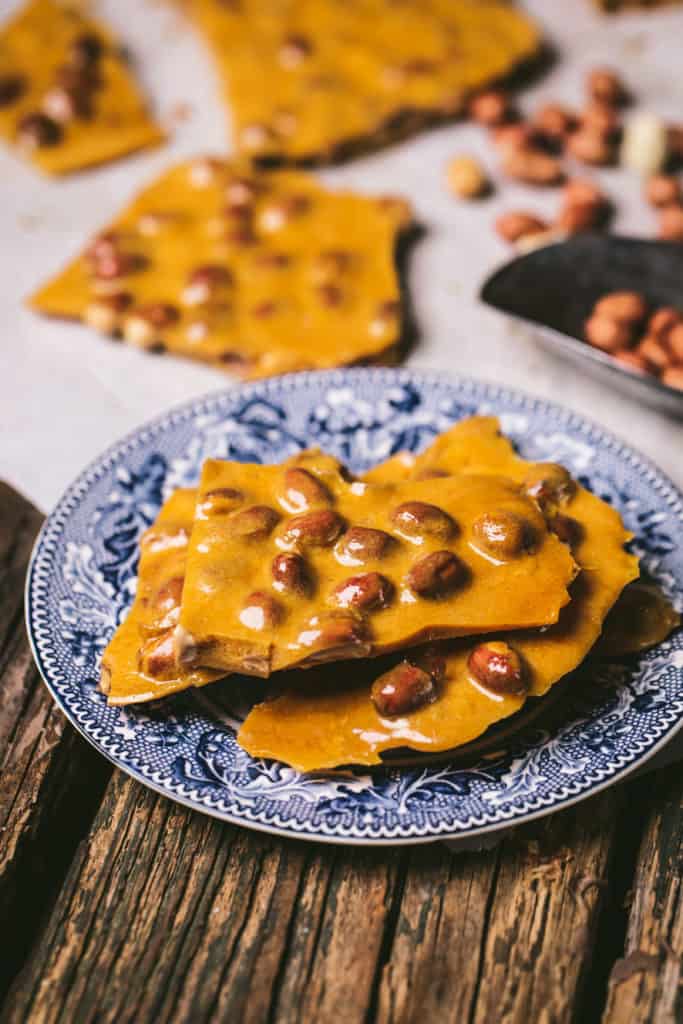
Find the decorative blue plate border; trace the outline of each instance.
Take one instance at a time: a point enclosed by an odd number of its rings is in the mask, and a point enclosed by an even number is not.
[[[417,450],[456,420],[476,412],[497,414],[525,457],[564,462],[587,486],[618,507],[637,539],[634,543],[645,571],[657,580],[680,610],[683,605],[683,498],[670,481],[641,456],[596,425],[567,410],[520,393],[473,381],[395,370],[346,370],[294,375],[221,392],[181,406],[129,435],[90,465],[64,494],[37,539],[27,578],[27,624],[36,662],[52,695],[73,724],[110,760],[146,785],[197,810],[255,829],[321,841],[383,845],[472,836],[549,812],[591,795],[641,764],[667,742],[683,723],[683,636],[681,632],[642,657],[584,667],[569,687],[564,724],[551,733],[535,727],[522,731],[503,751],[468,768],[449,764],[419,768],[302,775],[281,764],[252,759],[238,747],[229,724],[190,694],[138,708],[108,708],[96,685],[100,655],[135,593],[137,538],[155,516],[165,495],[176,486],[194,483],[206,456],[275,462],[310,444],[318,444],[361,471],[401,449]]]

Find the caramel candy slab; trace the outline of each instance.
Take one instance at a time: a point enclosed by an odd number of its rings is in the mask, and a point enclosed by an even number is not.
[[[154,700],[193,686],[201,686],[220,678],[223,673],[202,669],[187,669],[178,664],[173,635],[177,624],[184,578],[187,547],[195,509],[196,489],[182,489],[175,492],[164,504],[155,522],[142,537],[136,597],[130,611],[105,650],[102,659],[101,688],[112,706]]]
[[[31,298],[34,309],[49,315],[83,320],[96,329],[144,349],[163,348],[252,378],[308,368],[326,368],[383,358],[397,345],[401,334],[401,300],[393,256],[398,236],[410,221],[409,205],[399,199],[375,198],[325,190],[306,174],[295,172],[245,172],[239,165],[219,160],[200,159],[176,166],[144,190],[117,220],[92,241],[82,256]]]
[[[324,457],[320,468],[313,455],[305,463],[264,466],[208,460],[204,465],[189,552],[180,623],[181,654],[189,663],[264,676],[283,668],[378,654],[429,639],[554,623],[569,598],[567,588],[577,570],[569,549],[550,533],[535,503],[504,477],[465,475],[396,484],[374,485],[349,480]],[[490,515],[512,517],[521,531],[517,551],[489,552],[477,529]]]
[[[572,602],[562,609],[558,622],[546,629],[517,631],[493,638],[494,642],[502,639],[519,655],[524,669],[526,693],[501,695],[488,690],[473,679],[469,664],[472,652],[481,641],[461,640],[435,647],[443,663],[435,683],[436,699],[398,719],[379,715],[369,696],[374,675],[355,686],[338,671],[328,684],[326,668],[322,682],[307,681],[305,690],[293,680],[276,699],[256,706],[246,720],[237,739],[251,755],[277,758],[302,770],[329,768],[343,764],[379,764],[381,752],[402,747],[428,752],[448,751],[473,740],[496,722],[518,711],[528,696],[539,697],[580,664],[599,638],[604,620],[624,587],[638,576],[637,559],[623,549],[630,537],[615,509],[576,484],[563,495],[561,512],[550,502],[545,503],[550,518],[561,516],[578,524],[568,539],[581,572],[571,587]],[[476,417],[454,426],[420,456],[400,455],[369,472],[365,478],[385,481],[425,475],[438,482],[440,472],[498,472],[532,484],[548,475],[547,468],[520,460],[494,418]],[[405,657],[419,664],[425,653],[407,652]]]
[[[466,95],[507,74],[536,53],[540,44],[538,32],[529,20],[507,4],[485,0],[403,0],[399,4],[378,0],[352,0],[343,4],[322,0],[245,0],[237,4],[219,0],[190,0],[189,9],[211,46],[231,110],[235,144],[239,151],[252,157],[296,161],[327,160],[353,149],[403,136],[437,118],[451,116],[461,111]]]
[[[108,30],[82,13],[76,4],[44,0],[30,0],[11,21],[0,30],[0,134],[17,147],[46,173],[59,175],[109,161],[163,141],[163,133],[150,117],[144,100],[133,79],[119,45]]]

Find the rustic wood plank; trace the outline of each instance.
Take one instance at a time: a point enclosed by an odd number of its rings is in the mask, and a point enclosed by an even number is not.
[[[653,1024],[676,1024],[683,1019],[683,785],[680,765],[672,765],[638,782],[639,795],[648,808],[644,832],[638,853],[635,875],[629,896],[630,910],[625,946],[622,957],[616,961],[610,974],[603,1024]]]
[[[61,881],[72,854],[100,796],[109,768],[68,725],[48,694],[33,665],[23,625],[23,583],[30,550],[42,518],[38,511],[5,484],[0,483],[0,693],[0,776],[0,928],[13,939],[0,961],[0,993],[4,992],[22,962],[38,924]]]
[[[6,1020],[77,1021],[166,1020],[180,1021],[235,1020],[258,1023],[268,1019],[364,1022],[371,1001],[376,967],[392,911],[392,896],[401,891],[402,854],[303,844],[235,829],[172,804],[115,772],[87,840],[79,850],[47,925],[6,1002]]]

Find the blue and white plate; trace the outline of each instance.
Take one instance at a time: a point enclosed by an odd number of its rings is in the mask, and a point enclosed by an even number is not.
[[[599,790],[644,762],[675,733],[683,721],[683,636],[681,632],[644,656],[586,667],[567,692],[562,725],[546,731],[534,723],[511,738],[506,747],[466,768],[458,764],[303,775],[281,764],[253,759],[237,746],[231,720],[187,693],[152,706],[109,708],[97,687],[100,655],[130,603],[135,589],[138,537],[155,517],[165,496],[178,486],[196,483],[203,460],[209,456],[273,463],[315,443],[361,472],[401,449],[418,450],[458,419],[476,413],[496,413],[525,458],[563,462],[588,487],[618,508],[637,539],[633,544],[645,568],[680,609],[683,604],[683,499],[669,480],[639,455],[595,425],[555,405],[482,383],[394,370],[349,370],[295,375],[220,393],[183,405],[130,435],[89,466],[63,496],[38,537],[27,580],[27,621],[36,661],[55,700],[87,739],[118,766],[148,786],[195,809],[252,828],[303,838],[348,843],[403,843],[472,836],[558,809]]]

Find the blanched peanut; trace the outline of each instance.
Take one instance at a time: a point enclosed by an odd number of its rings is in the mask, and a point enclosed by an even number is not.
[[[303,596],[309,590],[310,582],[308,568],[303,557],[296,553],[281,553],[276,556],[271,567],[271,573],[274,589],[284,592]]]
[[[449,188],[456,196],[465,199],[478,198],[488,191],[489,183],[485,171],[477,160],[468,156],[461,156],[452,159],[448,165],[447,175]]]
[[[475,681],[494,693],[501,695],[514,695],[524,693],[527,689],[520,655],[504,641],[490,641],[476,647],[471,653],[468,659],[468,668]]]
[[[594,314],[599,317],[606,317],[621,322],[631,323],[641,321],[647,313],[647,305],[642,295],[633,291],[619,291],[606,294],[595,304]]]
[[[406,660],[375,679],[371,689],[371,699],[377,711],[381,716],[390,717],[404,715],[434,700],[436,693],[433,679],[427,672]]]
[[[381,609],[385,607],[390,603],[393,593],[393,587],[389,580],[377,572],[371,572],[348,578],[336,587],[333,593],[333,599],[340,607],[357,609],[361,611]]]
[[[331,496],[326,486],[307,470],[299,467],[290,467],[284,472],[284,491],[281,502],[290,512],[303,512],[316,505],[325,505],[331,503]]]
[[[506,510],[499,510],[491,513],[485,513],[474,521],[472,528],[476,544],[481,547],[488,553],[498,558],[504,559],[516,556],[529,546],[531,538],[531,532],[529,524],[520,516],[513,512]]]
[[[334,543],[343,530],[343,523],[340,517],[333,510],[325,508],[303,513],[290,519],[282,536],[283,544],[296,544],[301,547],[327,547]]]
[[[621,322],[605,316],[598,316],[593,314],[586,323],[584,330],[586,340],[595,347],[607,352],[613,352],[626,347],[632,342],[633,336],[632,325],[626,322]]]
[[[541,233],[548,230],[548,223],[533,214],[522,211],[512,211],[498,217],[495,223],[495,228],[498,234],[507,242],[514,243],[525,237]]]
[[[395,529],[401,536],[415,540],[420,541],[427,536],[435,537],[442,541],[448,539],[455,531],[455,524],[450,516],[437,506],[417,501],[404,503],[392,511],[391,520]]]
[[[434,552],[423,557],[413,564],[406,577],[407,584],[415,593],[423,597],[437,597],[448,592],[463,582],[467,573],[462,562],[451,552],[444,550]]]

